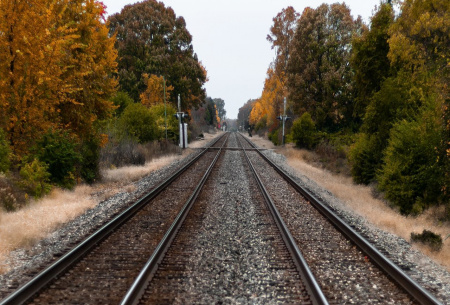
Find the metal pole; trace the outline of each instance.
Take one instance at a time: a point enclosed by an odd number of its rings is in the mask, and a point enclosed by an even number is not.
[[[182,122],[182,118],[181,105],[180,94],[178,94],[178,115],[180,130],[180,141],[182,144],[182,148],[186,148],[184,146],[184,127]]]
[[[282,144],[284,147],[285,143],[285,129],[286,113],[286,97],[284,97],[284,110],[282,118],[283,127],[282,125]]]
[[[166,100],[166,85],[165,78],[163,75],[164,89],[164,99],[165,115],[165,135],[166,141],[168,140],[167,125],[167,117]]]

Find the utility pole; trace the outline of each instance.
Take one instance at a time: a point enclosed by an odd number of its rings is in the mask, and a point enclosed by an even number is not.
[[[164,91],[164,107],[165,113],[164,111],[165,117],[165,135],[166,141],[168,140],[167,125],[167,117],[166,100],[166,85],[165,78],[163,75]]]

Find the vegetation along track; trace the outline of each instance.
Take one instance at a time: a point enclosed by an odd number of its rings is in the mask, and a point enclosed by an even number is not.
[[[58,267],[58,280],[45,279],[50,290],[32,293],[31,303],[77,303],[108,304],[119,303],[124,295],[123,303],[200,303],[204,304],[224,302],[233,303],[323,303],[340,304],[345,303],[400,304],[438,304],[434,297],[407,278],[402,279],[390,269],[399,269],[394,266],[386,269],[376,255],[353,236],[349,239],[334,228],[341,226],[334,220],[327,220],[313,206],[318,205],[313,196],[302,190],[300,196],[294,182],[288,183],[275,170],[275,165],[269,165],[259,150],[244,141],[239,141],[236,133],[228,140],[228,148],[220,157],[215,148],[208,148],[201,152],[209,162],[199,162],[196,158],[185,174],[178,178],[157,196],[154,189],[142,202],[155,197],[150,203],[142,203],[142,210],[134,211],[133,221],[122,224],[95,246],[93,252],[74,259],[77,263],[72,267]],[[31,296],[21,297],[19,290],[1,303],[14,304],[27,301]],[[306,287],[305,282],[315,282],[315,278],[307,279],[308,273],[314,274],[324,292],[314,292],[314,287]],[[272,201],[276,206],[274,213],[282,216],[284,220],[277,220],[268,213],[264,201],[269,205]],[[174,235],[164,234],[174,219],[180,220]],[[274,227],[283,227],[284,221],[287,225],[286,232],[281,235]],[[155,267],[139,273],[142,266],[149,267],[152,263]],[[206,180],[209,174],[203,174],[208,167],[211,171],[211,179]],[[290,235],[297,244],[289,244]],[[162,249],[161,254],[156,255],[154,249]],[[203,186],[196,186],[195,181],[202,181]],[[309,266],[301,266],[302,260],[308,262]],[[216,166],[210,165],[212,159],[217,160]],[[253,177],[262,179],[261,186]],[[188,203],[197,200],[191,209]],[[257,168],[252,174],[251,163]],[[259,190],[267,190],[269,194],[263,194]],[[248,149],[238,147],[240,142]],[[247,152],[249,162],[244,160]],[[293,260],[292,255],[301,257]]]

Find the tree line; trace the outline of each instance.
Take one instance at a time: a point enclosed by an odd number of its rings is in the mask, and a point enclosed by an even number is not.
[[[103,148],[112,151],[125,142],[144,143],[167,138],[175,142],[178,132],[177,120],[173,116],[177,110],[177,100],[180,95],[182,111],[195,112],[195,116],[201,118],[201,123],[195,124],[191,132],[201,132],[202,125],[217,125],[217,108],[224,117],[224,100],[207,98],[203,86],[207,79],[207,71],[195,54],[192,44],[192,37],[187,29],[184,18],[176,15],[173,9],[155,0],[148,0],[125,6],[122,11],[107,18],[105,4],[96,0],[30,0],[0,1],[0,190],[19,187],[28,195],[38,197],[46,193],[54,185],[71,188],[80,181],[91,183],[100,178],[99,165]],[[3,192],[0,196],[1,201],[15,201]]]
[[[442,0],[401,1],[399,13],[395,14],[391,1],[379,4],[367,26],[359,17],[354,19],[346,3],[323,4],[316,8],[307,8],[300,14],[291,7],[284,9],[273,19],[274,23],[267,38],[276,52],[276,57],[268,69],[263,91],[260,98],[248,101],[239,111],[239,125],[258,131],[267,132],[270,139],[275,143],[280,143],[280,124],[276,117],[282,114],[283,97],[288,99],[288,114],[294,119],[288,123],[289,134],[288,139],[300,147],[316,149],[325,145],[345,153],[355,182],[367,184],[374,183],[390,202],[404,214],[418,214],[431,205],[445,204],[447,208],[446,217],[450,217],[449,193],[450,179],[450,123],[448,85],[449,81],[449,35],[450,23],[449,2]]]

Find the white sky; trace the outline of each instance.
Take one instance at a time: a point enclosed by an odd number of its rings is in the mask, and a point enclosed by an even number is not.
[[[207,95],[213,98],[220,98],[224,100],[228,118],[233,119],[237,118],[238,110],[250,99],[259,98],[262,92],[267,69],[274,58],[275,54],[266,38],[269,33],[274,17],[284,8],[291,6],[300,14],[306,6],[315,8],[324,3],[334,3],[338,1],[310,0],[220,0],[162,0],[166,7],[172,7],[177,16],[183,16],[188,30],[193,37],[192,46],[208,72],[209,81],[205,85]],[[375,6],[380,4],[380,0],[348,0],[344,2],[350,7],[353,17],[360,15],[367,24]],[[125,5],[138,2],[131,0],[103,0],[109,14],[118,13]]]

